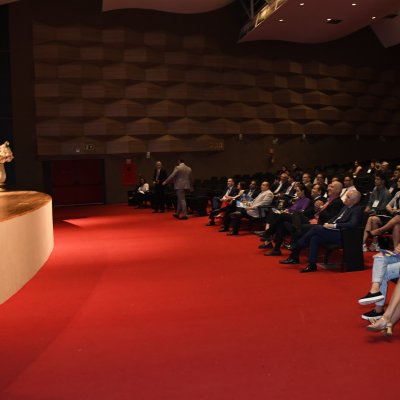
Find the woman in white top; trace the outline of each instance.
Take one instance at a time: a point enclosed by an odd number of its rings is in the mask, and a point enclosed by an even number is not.
[[[150,189],[149,185],[143,177],[139,177],[139,182],[136,188],[136,191],[133,198],[133,203],[138,206],[135,208],[140,208],[144,206],[146,195],[149,191]]]

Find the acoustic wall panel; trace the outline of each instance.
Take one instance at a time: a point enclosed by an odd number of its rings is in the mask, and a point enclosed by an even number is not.
[[[392,134],[399,128],[400,75],[396,69],[377,70],[371,67],[356,67],[340,64],[329,64],[316,61],[299,62],[272,54],[243,53],[226,48],[205,34],[193,34],[179,35],[171,31],[155,31],[126,24],[110,27],[98,20],[96,24],[78,22],[70,25],[46,25],[42,21],[33,25],[33,40],[38,153],[47,155],[68,154],[112,154],[148,151],[149,147],[163,151],[222,151],[224,146],[221,137],[232,135],[314,135],[357,134],[375,135]],[[204,139],[198,143],[193,139],[200,136]]]

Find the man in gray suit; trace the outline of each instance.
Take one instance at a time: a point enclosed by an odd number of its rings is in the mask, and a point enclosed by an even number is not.
[[[184,160],[180,159],[178,164],[170,175],[162,184],[165,185],[172,181],[174,182],[174,188],[176,192],[177,198],[177,208],[176,212],[173,216],[178,219],[182,219],[183,220],[188,219],[187,214],[187,210],[185,194],[185,190],[193,191],[193,185],[192,172],[191,168],[184,164]]]

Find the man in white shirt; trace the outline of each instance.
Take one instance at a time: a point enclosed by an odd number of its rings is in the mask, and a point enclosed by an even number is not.
[[[346,192],[354,190],[356,190],[356,187],[354,186],[354,182],[352,177],[350,176],[345,176],[344,179],[343,184],[343,188],[340,195],[341,200],[344,201],[346,193]]]

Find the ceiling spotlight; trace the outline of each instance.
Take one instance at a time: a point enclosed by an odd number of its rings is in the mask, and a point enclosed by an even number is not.
[[[357,3],[353,3],[350,5],[355,6],[357,5]]]
[[[377,18],[374,16],[370,18],[373,20]]]
[[[344,20],[337,19],[327,18],[326,21],[326,23],[331,24],[338,24],[342,22]]]
[[[283,19],[279,19],[279,22],[283,22],[284,20]]]
[[[300,6],[304,6],[306,4],[304,2],[299,4]]]

